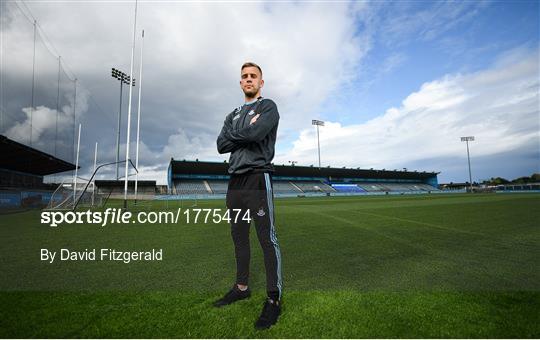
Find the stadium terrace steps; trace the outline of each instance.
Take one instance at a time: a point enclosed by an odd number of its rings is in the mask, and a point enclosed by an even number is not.
[[[291,181],[288,182],[294,187],[294,188],[300,192],[302,192],[302,190]]]
[[[225,194],[227,193],[228,185],[228,181],[224,180],[208,180],[205,182],[207,182],[211,189],[213,194]]]
[[[429,185],[421,183],[357,183],[357,185],[366,191],[371,192],[382,192],[380,191],[389,192],[407,192],[430,191],[439,191],[439,189]]]
[[[302,193],[301,189],[294,185],[292,182],[288,181],[274,181],[273,184],[273,189],[274,193],[280,193],[278,194],[285,193]]]
[[[174,186],[176,190],[176,194],[180,195],[191,194],[207,194],[209,193],[207,189],[203,180],[180,180],[174,182]]]
[[[291,182],[298,188],[301,189],[304,193],[317,192],[321,192],[325,193],[332,192],[336,192],[336,190],[330,186],[326,184],[321,181],[293,181],[295,182]]]

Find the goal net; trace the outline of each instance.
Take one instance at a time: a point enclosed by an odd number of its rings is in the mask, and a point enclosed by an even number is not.
[[[73,210],[77,207],[101,207],[104,200],[104,195],[97,192],[94,182],[89,183],[88,179],[77,177],[76,184],[73,179],[65,180],[61,183],[53,193],[47,206],[46,209],[51,210]]]

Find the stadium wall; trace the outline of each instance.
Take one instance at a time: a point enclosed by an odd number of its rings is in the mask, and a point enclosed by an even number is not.
[[[0,209],[23,208],[44,208],[48,204],[50,200],[52,195],[52,191],[24,190],[2,190],[0,193]]]

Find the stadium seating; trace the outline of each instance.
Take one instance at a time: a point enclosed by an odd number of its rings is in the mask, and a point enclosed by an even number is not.
[[[322,168],[310,166],[292,166],[273,164],[274,170],[272,174],[274,194],[281,196],[322,196],[331,195],[342,196],[358,194],[363,195],[406,194],[426,193],[440,190],[426,183],[433,183],[436,187],[438,173],[433,172],[403,171],[397,171],[354,168],[333,168],[329,166]],[[223,198],[228,188],[229,166],[228,162],[208,162],[196,160],[192,161],[171,159],[169,166],[169,176],[173,181],[169,183],[169,192],[173,195],[206,195],[210,198]]]
[[[293,184],[300,189],[305,193],[316,192],[335,192],[337,191],[330,186],[320,181],[294,181]]]
[[[287,181],[274,181],[273,184],[273,189],[274,193],[283,194],[297,193],[301,193],[303,192],[291,184],[291,182]]]
[[[227,193],[228,185],[228,181],[220,180],[208,180],[207,182],[209,185],[213,194],[225,194]]]
[[[406,192],[439,191],[432,186],[422,183],[388,183],[372,182],[368,183],[364,182],[352,183],[333,183],[329,185],[321,181],[300,181],[302,180],[292,181],[274,179],[273,184],[273,190],[275,194],[284,195],[340,193],[355,193],[357,194],[395,192]],[[228,185],[228,180],[218,180],[212,179],[202,180],[175,180],[172,194],[183,195],[223,195],[227,193]]]
[[[361,188],[368,192],[375,192],[388,191],[390,190],[380,185],[378,185],[375,183],[358,183],[357,185]]]
[[[362,188],[355,184],[347,184],[335,183],[337,184],[332,184],[332,186],[336,191],[340,192],[359,193],[367,191],[363,189]]]
[[[411,191],[415,191],[415,190],[410,184],[390,183],[385,183],[384,187],[385,186],[390,191],[404,192]]]
[[[436,188],[427,184],[419,183],[358,183],[358,187],[359,186],[369,192],[407,192],[430,191],[437,191],[440,190]]]
[[[420,190],[427,191],[438,191],[440,190],[430,185],[426,184],[415,184],[414,186],[419,188]]]
[[[177,180],[174,184],[175,193],[179,195],[192,194],[210,194],[203,180]]]

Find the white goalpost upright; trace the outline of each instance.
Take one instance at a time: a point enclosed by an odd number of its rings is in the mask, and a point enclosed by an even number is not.
[[[143,59],[144,37],[144,28],[142,31],[141,47],[140,60],[139,85],[138,100],[137,126],[136,147],[136,159],[135,166],[137,170],[139,169],[139,151],[140,129],[141,103],[142,85],[142,79]],[[137,202],[138,180],[138,170],[136,173],[135,180],[134,195],[135,193],[135,202]]]
[[[132,101],[132,97],[133,87],[131,83],[129,87],[128,118],[127,122],[126,155],[125,169],[124,190],[124,208],[127,208],[128,180],[129,162],[130,134],[131,117]],[[133,81],[133,68],[134,54],[136,35],[136,30],[137,8],[137,0],[135,2],[134,26],[133,27],[133,41],[131,50],[130,73],[130,81]]]
[[[93,168],[93,172],[94,174],[96,170],[97,160],[98,142],[95,143],[94,162]],[[92,194],[91,205],[94,206],[95,200],[95,177],[92,181]]]

